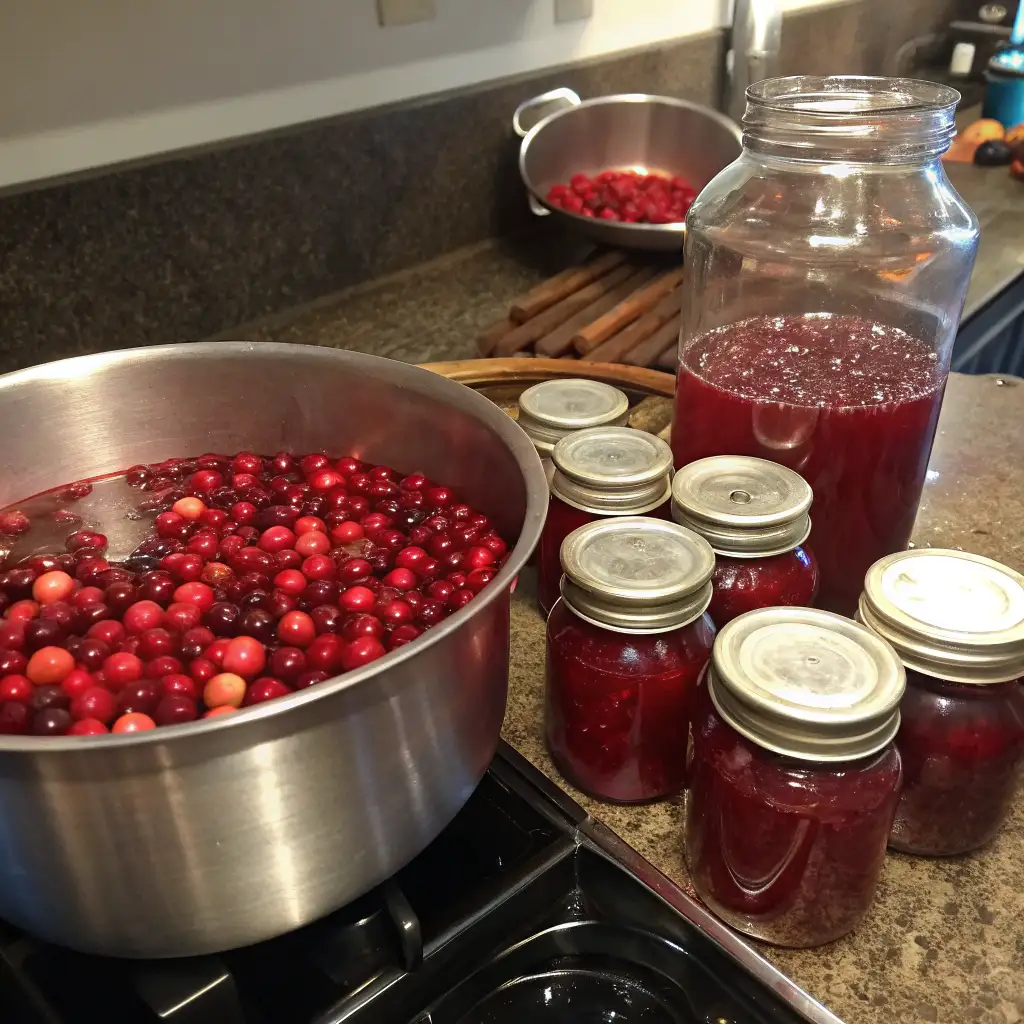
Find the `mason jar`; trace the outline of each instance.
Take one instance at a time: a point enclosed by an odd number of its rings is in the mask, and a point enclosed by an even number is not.
[[[940,157],[951,145],[958,92],[942,85],[903,79],[795,77],[763,81],[748,89],[741,156],[704,188],[687,216],[685,284],[672,444],[676,467],[716,454],[747,455],[776,461],[798,472],[813,488],[814,548],[821,568],[819,606],[852,616],[866,570],[876,559],[906,546],[917,510],[955,338],[978,243],[978,221],[947,180]]]
[[[604,426],[626,426],[630,411],[628,398],[622,391],[605,383],[579,378],[545,380],[523,391],[518,400],[518,423],[531,439],[543,462],[549,485],[555,469],[550,455],[556,443],[569,434],[580,430]]]
[[[741,615],[718,632],[711,661],[697,692],[693,717],[685,815],[685,854],[694,888],[707,907],[740,932],[790,948],[818,946],[856,929],[872,902],[882,870],[901,779],[900,758],[894,744],[906,674],[893,649],[869,630],[845,617],[807,608],[768,608]]]
[[[901,706],[901,724],[896,742],[903,761],[904,781],[889,845],[906,853],[932,856],[962,854],[988,844],[1001,829],[1019,793],[1024,754],[1024,576],[986,557],[955,550],[921,549],[891,555],[870,567],[857,617],[891,644],[907,670],[907,689]]]
[[[562,543],[572,531],[590,522],[611,517],[652,515],[668,519],[671,487],[672,453],[666,441],[645,432],[624,427],[603,427],[578,431],[560,440],[551,453],[555,469],[550,486],[549,510],[538,546],[537,569],[537,593],[540,610],[546,617],[558,598],[562,570],[560,555]]]
[[[715,555],[703,538],[671,522],[641,517],[624,517],[587,524],[571,533],[561,545],[562,566],[561,597],[547,618],[545,726],[548,748],[558,769],[576,787],[603,800],[628,803],[649,801],[678,794],[685,781],[687,740],[693,696],[698,679],[710,656],[715,630],[707,613]]]
[[[765,460],[741,456],[715,456],[692,463],[679,470],[673,479],[672,518],[706,539],[715,552],[714,593],[708,610],[717,629],[744,613],[766,606],[812,606],[817,590],[819,573],[816,559],[806,543],[811,532],[809,511],[813,496],[809,485],[791,469]]]

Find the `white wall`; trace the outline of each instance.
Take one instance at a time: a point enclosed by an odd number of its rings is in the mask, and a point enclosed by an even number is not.
[[[552,0],[439,0],[436,20],[398,28],[378,28],[374,0],[11,0],[0,5],[0,188],[242,136],[695,33],[728,23],[730,0],[594,0],[594,16],[586,21],[555,25]],[[836,0],[782,0],[786,10],[816,6]]]

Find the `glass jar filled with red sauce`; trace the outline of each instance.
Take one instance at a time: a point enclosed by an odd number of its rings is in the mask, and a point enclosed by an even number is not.
[[[953,136],[957,91],[940,85],[903,79],[792,77],[761,82],[748,89],[741,156],[707,185],[688,212],[685,260],[687,264],[672,445],[677,466],[719,454],[748,455],[776,461],[798,472],[813,488],[814,551],[820,566],[819,607],[853,615],[866,571],[876,559],[906,546],[918,507],[956,333],[977,247],[978,221],[949,183],[941,159]]]
[[[901,725],[896,741],[903,763],[904,781],[890,840],[892,848],[918,855],[948,855],[965,853],[987,844],[999,832],[1019,791],[1024,758],[1024,576],[988,558],[955,550],[921,549],[891,555],[870,567],[857,616],[895,648],[907,671],[907,689],[901,706]]]
[[[699,460],[680,469],[673,479],[672,518],[705,538],[716,553],[712,600],[708,610],[718,629],[739,615],[763,607],[812,605],[817,591],[819,573],[816,559],[805,543],[812,529],[808,512],[813,497],[810,487],[796,472],[766,460],[741,456],[720,456]]]
[[[551,452],[555,471],[551,480],[549,511],[538,547],[538,571],[537,588],[540,610],[546,617],[558,598],[562,571],[560,551],[563,540],[575,529],[590,522],[610,517],[652,515],[668,518],[671,492],[672,453],[667,443],[652,434],[624,427],[602,427],[579,431],[560,440]]]
[[[604,426],[625,426],[629,416],[629,402],[627,396],[618,389],[605,383],[578,378],[545,380],[523,391],[518,400],[518,423],[532,440],[542,460],[550,484],[554,471],[551,454],[555,444],[565,436],[580,430]]]
[[[693,717],[685,824],[685,854],[695,890],[710,909],[733,927],[756,938],[784,946],[811,947],[831,941],[854,929],[868,910],[879,882],[902,775],[895,743],[905,672],[893,649],[868,630],[845,617],[805,608],[769,608],[750,612],[730,622],[718,634],[711,663],[698,690]]]
[[[561,598],[552,609],[547,626],[545,727],[548,746],[557,768],[574,786],[598,798],[620,802],[649,801],[677,794],[684,784],[691,701],[699,676],[710,656],[715,630],[707,613],[715,555],[701,537],[669,521],[640,517],[622,517],[589,524],[572,532],[562,544]]]

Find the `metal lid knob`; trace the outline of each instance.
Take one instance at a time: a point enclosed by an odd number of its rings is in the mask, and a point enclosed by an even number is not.
[[[857,618],[891,644],[909,669],[941,679],[977,685],[1010,681],[1024,675],[1024,575],[983,556],[955,550],[925,548],[895,553],[876,562],[867,572]]]
[[[570,533],[561,544],[560,555],[564,574],[561,585],[562,598],[577,616],[606,628],[629,633],[656,633],[678,628],[702,616],[711,601],[712,589],[710,581],[714,568],[714,553],[705,540],[675,523],[643,517],[619,517],[590,523]]]
[[[816,761],[842,761],[864,757],[883,749],[895,737],[899,724],[899,703],[905,689],[905,670],[893,649],[870,630],[842,616],[806,608],[766,608],[743,614],[723,627],[716,638],[708,681],[709,693],[722,718],[757,745],[793,758]]]
[[[808,513],[813,496],[810,486],[794,471],[770,461],[745,456],[719,456],[695,461],[676,472],[672,487],[673,519],[704,537],[719,554],[740,558],[766,557],[791,551],[807,539],[812,527]]]
[[[654,435],[624,427],[600,427],[575,432],[558,441],[551,454],[555,469],[551,484],[551,493],[572,506],[601,515],[636,515],[650,511],[667,501],[671,494],[672,453],[667,443]]]

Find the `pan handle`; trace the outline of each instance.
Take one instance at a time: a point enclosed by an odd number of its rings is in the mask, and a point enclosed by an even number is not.
[[[577,106],[581,103],[580,97],[572,90],[566,87],[560,87],[541,94],[525,101],[518,106],[513,116],[512,123],[514,131],[521,137],[525,137],[529,131],[521,126],[522,115],[533,108],[549,104],[559,104],[564,107]]]

